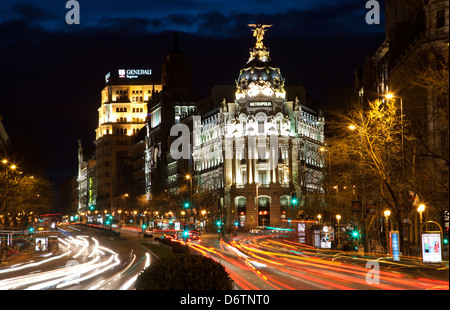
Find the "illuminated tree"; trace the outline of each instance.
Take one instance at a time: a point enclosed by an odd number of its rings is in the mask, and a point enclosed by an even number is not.
[[[347,181],[347,186],[351,187],[355,198],[365,203],[369,200],[378,201],[379,207],[391,209],[391,217],[395,222],[401,235],[403,233],[402,212],[406,206],[406,201],[400,194],[404,193],[406,189],[403,174],[404,165],[402,135],[405,140],[410,140],[409,127],[406,120],[401,118],[401,109],[399,101],[389,100],[368,102],[368,107],[364,108],[360,103],[354,104],[344,113],[337,114],[335,121],[330,122],[331,130],[335,135],[328,140],[333,149],[330,155],[330,160],[333,164],[334,176],[339,180]],[[369,217],[359,218],[363,227],[369,228],[368,225],[373,222],[374,214]]]

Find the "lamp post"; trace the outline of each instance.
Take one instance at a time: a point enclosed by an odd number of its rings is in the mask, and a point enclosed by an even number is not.
[[[386,217],[385,227],[386,245],[386,253],[389,253],[389,232],[390,228],[389,221],[389,217],[392,211],[386,210],[384,212],[385,219]]]
[[[361,160],[361,164],[362,180],[361,179],[362,187],[362,194],[361,217],[361,224],[363,233],[365,237],[364,238],[364,249],[368,251],[368,234],[366,231],[366,209],[367,205],[366,196],[366,192],[365,171],[365,167],[363,163],[364,158],[363,153],[363,132],[361,128],[358,129],[356,125],[351,124],[347,127],[352,131],[358,130],[359,132],[360,137],[359,144]],[[362,127],[364,123],[363,114],[361,116],[361,121]]]
[[[338,237],[337,235],[338,241],[338,246],[337,246],[339,250],[341,244],[340,237],[340,228],[339,224],[341,217],[341,215],[337,214],[336,217],[338,223],[337,227]]]
[[[422,231],[423,219],[422,214],[425,210],[426,206],[424,204],[420,204],[417,209],[418,213],[419,211],[420,218],[419,233],[423,232]]]
[[[202,227],[205,231],[206,229],[206,223],[205,216],[207,212],[206,210],[202,210],[201,213],[203,217],[203,221],[204,225],[202,225]]]
[[[189,205],[188,203],[189,211],[189,216],[192,216],[192,212],[189,210],[191,210],[192,198],[192,178],[190,174],[187,174],[185,178],[188,180],[189,180]]]
[[[259,226],[259,203],[258,196],[259,198],[258,189],[261,184],[260,183],[256,183],[256,226]]]
[[[186,177],[187,180],[189,180],[189,197],[191,201],[192,191],[192,179],[191,175],[187,174]]]
[[[322,218],[321,214],[318,214],[317,217],[319,221],[319,225],[321,222],[321,218]]]

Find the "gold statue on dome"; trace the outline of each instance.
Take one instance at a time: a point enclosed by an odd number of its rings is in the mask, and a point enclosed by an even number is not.
[[[264,34],[266,30],[264,29],[269,28],[273,25],[250,24],[247,25],[250,27],[254,27],[254,29],[252,29],[253,33],[253,36],[256,37],[256,46],[254,46],[258,49],[260,49],[264,48],[263,41]]]

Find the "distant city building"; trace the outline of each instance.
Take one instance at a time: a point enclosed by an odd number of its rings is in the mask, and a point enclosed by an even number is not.
[[[0,114],[0,157],[7,157],[7,155],[10,151],[10,142],[9,137],[2,123],[2,117]]]
[[[150,116],[147,122],[147,133],[145,143],[145,161],[146,195],[150,199],[151,194],[162,193],[166,190],[177,190],[180,180],[193,171],[192,166],[192,160],[188,158],[178,160],[171,157],[170,152],[170,147],[176,136],[171,137],[170,132],[173,125],[181,123],[185,124],[192,133],[192,116],[197,114],[200,97],[196,95],[192,92],[191,81],[191,71],[189,59],[179,48],[176,34],[175,34],[173,50],[165,57],[162,66],[162,90],[156,93],[149,102],[149,110]]]

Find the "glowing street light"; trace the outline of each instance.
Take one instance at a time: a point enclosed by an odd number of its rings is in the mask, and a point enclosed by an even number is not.
[[[389,253],[389,232],[388,232],[390,229],[389,221],[389,217],[392,211],[386,210],[384,212],[384,215],[386,218],[385,226],[386,246],[387,253]]]
[[[338,223],[337,227],[338,239],[338,248],[340,248],[340,229],[339,222],[341,218],[341,215],[337,214],[336,217]]]
[[[392,93],[387,93],[385,96],[385,98],[389,100],[395,97],[394,96]]]
[[[420,219],[420,231],[422,231],[422,229],[423,219],[422,214],[425,210],[426,206],[424,204],[420,204],[417,209],[418,213],[419,211]]]

